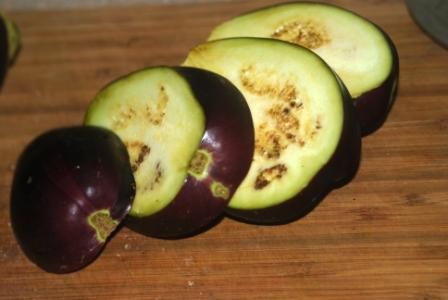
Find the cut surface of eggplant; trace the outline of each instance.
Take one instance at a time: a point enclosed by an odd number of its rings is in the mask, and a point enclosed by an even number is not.
[[[173,68],[187,80],[206,117],[206,127],[203,137],[194,157],[191,161],[189,171],[184,183],[174,199],[162,210],[149,216],[141,217],[129,217],[126,223],[127,227],[143,235],[162,238],[182,238],[196,234],[210,227],[223,216],[228,203],[239,185],[245,177],[251,164],[254,150],[254,129],[250,110],[241,92],[229,81],[219,75],[202,69],[182,67]]]
[[[205,128],[205,117],[202,109],[186,80],[170,67],[153,67],[132,73],[111,83],[99,92],[88,108],[85,118],[85,124],[101,126],[113,130],[123,141],[126,146],[130,156],[130,160],[136,182],[136,194],[130,216],[144,216],[153,214],[161,210],[168,205],[181,188],[187,175],[191,161],[201,141]]]
[[[12,64],[19,51],[21,43],[20,32],[16,24],[12,21],[6,17],[0,14],[0,86],[1,86],[6,75],[8,67]]]
[[[191,50],[183,65],[208,69],[229,79],[243,94],[251,110],[255,131],[255,148],[254,157],[248,174],[229,203],[229,208],[237,210],[252,210],[268,208],[293,198],[303,190],[315,176],[332,158],[337,148],[343,132],[344,122],[344,95],[337,77],[324,61],[308,49],[273,39],[249,38],[232,38],[212,41],[199,45]],[[347,172],[347,176],[353,176],[353,170],[345,170],[343,165],[341,173]],[[307,199],[298,199],[305,203]],[[327,182],[331,186],[335,182]]]
[[[313,51],[325,60],[343,81],[355,102],[375,102],[375,104],[360,103],[359,111],[362,130],[364,135],[370,133],[379,128],[387,116],[394,99],[398,74],[398,56],[391,40],[379,27],[366,19],[352,12],[339,7],[321,3],[305,2],[292,2],[264,8],[238,16],[219,25],[212,31],[209,40],[213,40],[234,37],[257,37],[278,39],[303,46]]]

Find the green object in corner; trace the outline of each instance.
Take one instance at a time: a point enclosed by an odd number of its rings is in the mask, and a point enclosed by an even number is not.
[[[444,0],[405,0],[409,11],[415,22],[420,26],[423,31],[435,41],[442,45],[443,47],[448,48],[448,1]]]
[[[0,88],[2,84],[7,72],[8,68],[14,61],[19,51],[21,44],[21,39],[20,32],[17,25],[12,21],[5,17],[4,15],[0,14]]]

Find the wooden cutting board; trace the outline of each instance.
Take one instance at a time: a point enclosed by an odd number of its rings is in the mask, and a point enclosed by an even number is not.
[[[355,179],[348,185],[332,193],[305,218],[286,225],[269,227],[249,225],[226,219],[205,233],[183,240],[165,240],[146,238],[124,228],[112,239],[99,259],[82,271],[66,275],[47,274],[30,263],[22,253],[12,233],[9,218],[9,195],[16,159],[26,144],[35,136],[50,128],[80,124],[86,107],[97,91],[108,82],[133,70],[147,66],[180,63],[190,48],[203,41],[214,26],[231,16],[278,1],[229,1],[218,4],[147,6],[61,11],[35,11],[9,12],[9,16],[17,22],[23,34],[23,50],[9,73],[0,97],[0,299],[222,299],[396,299],[437,300],[448,299],[448,51],[433,43],[411,20],[403,1],[372,1],[336,0],[331,2],[352,10],[374,21],[388,32],[396,44],[400,58],[400,81],[398,98],[389,118],[383,128],[363,140],[363,155],[360,169]]]

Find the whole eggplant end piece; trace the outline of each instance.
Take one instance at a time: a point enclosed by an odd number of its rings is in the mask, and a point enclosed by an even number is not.
[[[103,249],[108,239],[129,212],[135,192],[135,186],[125,147],[116,135],[102,128],[88,127],[71,127],[52,130],[41,135],[30,143],[19,158],[12,184],[10,213],[13,230],[22,249],[29,259],[41,268],[52,273],[66,273],[78,270],[92,263]]]

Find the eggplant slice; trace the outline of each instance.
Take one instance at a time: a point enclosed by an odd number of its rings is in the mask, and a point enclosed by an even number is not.
[[[380,28],[368,20],[352,12],[339,7],[321,3],[299,2],[293,2],[264,8],[238,16],[219,25],[212,31],[209,40],[213,40],[234,37],[257,37],[278,39],[308,48],[324,59],[340,77],[348,89],[358,111],[363,135],[371,134],[382,125],[387,117],[395,98],[398,78],[398,54],[390,37]]]
[[[187,175],[190,162],[196,152],[205,130],[205,116],[187,81],[174,70],[166,67],[155,67],[138,71],[117,80],[107,86],[100,91],[88,108],[84,123],[88,125],[102,126],[114,131],[123,140],[129,153],[131,164],[136,182],[136,194],[130,216],[144,216],[153,214],[161,210],[169,204],[181,188]]]
[[[251,38],[232,38],[212,41],[202,44],[191,50],[183,65],[207,69],[226,77],[243,93],[251,111],[255,129],[255,151],[253,161],[248,174],[230,201],[228,210],[231,215],[249,222],[262,223],[281,223],[295,218],[300,210],[310,206],[322,192],[344,184],[354,176],[359,165],[360,141],[359,127],[353,105],[344,86],[329,66],[317,55],[305,48],[273,39]],[[317,175],[323,180],[320,190],[304,198],[304,192]],[[280,213],[272,207],[282,206],[288,202],[299,202],[297,210]],[[327,170],[324,177],[321,170]],[[344,143],[340,150],[342,138]]]
[[[178,238],[185,237],[206,229],[221,217],[235,191],[245,177],[251,164],[254,150],[254,128],[250,110],[241,92],[229,81],[217,74],[202,69],[187,67],[172,67],[165,66],[144,69],[119,79],[103,89],[96,97],[89,107],[85,120],[86,124],[106,127],[117,133],[124,142],[130,155],[130,159],[137,187],[133,206],[125,224],[129,228],[143,235],[162,238]]]

